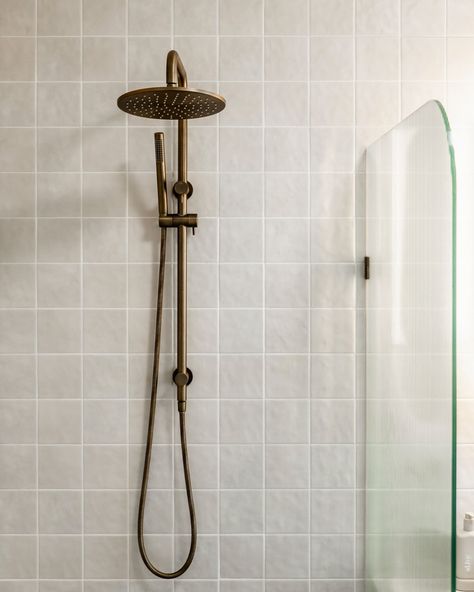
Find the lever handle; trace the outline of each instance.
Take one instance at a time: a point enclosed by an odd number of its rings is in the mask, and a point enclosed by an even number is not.
[[[164,132],[157,132],[154,134],[155,144],[155,158],[157,182],[158,204],[159,216],[167,216],[168,212],[168,204],[166,178],[166,164],[164,140]]]

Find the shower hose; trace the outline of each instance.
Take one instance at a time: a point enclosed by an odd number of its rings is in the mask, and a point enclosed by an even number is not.
[[[150,468],[152,458],[153,438],[155,421],[158,384],[160,349],[165,271],[166,250],[167,228],[161,228],[159,274],[156,314],[153,367],[149,415],[146,448],[140,496],[138,518],[138,543],[141,556],[147,568],[156,576],[166,579],[173,579],[183,574],[191,564],[196,550],[197,534],[196,520],[190,472],[186,438],[186,424],[184,411],[179,411],[180,439],[184,476],[191,529],[191,541],[188,556],[180,568],[172,572],[165,572],[160,570],[150,561],[146,549],[144,533],[144,520]]]

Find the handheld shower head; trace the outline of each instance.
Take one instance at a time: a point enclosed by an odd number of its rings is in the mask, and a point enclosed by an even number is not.
[[[166,183],[166,164],[164,140],[164,132],[157,132],[154,134],[155,146],[155,159],[157,183],[158,203],[159,217],[167,216],[168,212],[167,186]]]

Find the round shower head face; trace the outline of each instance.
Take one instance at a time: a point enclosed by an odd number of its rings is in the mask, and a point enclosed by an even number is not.
[[[117,101],[118,107],[127,113],[145,118],[174,120],[199,118],[217,114],[225,108],[225,99],[218,95],[206,91],[168,86],[133,90],[119,97]]]

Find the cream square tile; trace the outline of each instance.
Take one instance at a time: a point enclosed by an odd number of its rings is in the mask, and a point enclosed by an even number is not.
[[[7,401],[0,401],[0,409],[1,413],[0,426],[0,444],[31,444],[35,443],[36,437],[35,433],[36,429],[35,425],[36,405],[35,401],[20,401],[11,400]]]
[[[307,38],[303,37],[267,37],[265,40],[265,80],[270,81],[303,81],[307,80],[308,74],[308,46]]]
[[[125,400],[89,400],[84,402],[84,444],[125,444],[127,439],[127,409]]]
[[[422,37],[409,37],[402,40],[402,80],[440,80],[444,78],[445,74],[445,39],[440,37],[434,37],[430,38]]]
[[[61,355],[57,356],[51,355],[42,355],[38,357],[38,387],[39,397],[44,398],[72,399],[81,397],[81,385],[82,381],[81,372],[81,361],[80,356],[75,356]]]
[[[258,128],[251,128],[234,127],[230,128],[221,128],[219,136],[219,145],[220,153],[219,157],[220,165],[220,169],[224,172],[261,172],[263,167],[262,158],[263,139],[262,130]]]
[[[232,398],[258,398],[262,396],[263,388],[263,373],[262,356],[256,355],[221,355],[220,360],[220,380],[219,389],[221,397]]]
[[[361,35],[397,35],[399,29],[400,21],[399,4],[395,3],[390,0],[357,0],[356,23],[357,21],[357,33]]]
[[[219,268],[219,296],[220,306],[224,308],[238,308],[249,307],[258,308],[262,306],[263,300],[263,267],[259,264],[221,264]]]
[[[88,355],[84,357],[84,398],[122,398],[126,396],[127,361],[124,355]]]
[[[354,351],[355,345],[354,311],[345,309],[315,309],[311,311],[311,353],[350,353]]]
[[[33,265],[14,265],[8,264],[6,265],[0,264],[0,307],[4,308],[13,307],[18,308],[35,306],[35,271]]]
[[[37,40],[37,58],[38,80],[43,81],[77,81],[81,79],[81,40],[77,37],[44,37]]]
[[[294,309],[267,309],[265,316],[265,335],[266,351],[269,353],[304,353],[308,351],[308,335],[309,321],[307,311]]]
[[[128,41],[128,73],[129,80],[140,81],[155,80],[160,80],[165,71],[166,61],[166,55],[170,45],[170,39],[166,37],[142,37],[131,37]],[[115,80],[121,80],[121,77]]]
[[[265,470],[266,472],[266,487],[270,489],[274,488],[279,489],[306,489],[309,485],[309,447],[302,445],[294,445],[286,444],[284,445],[267,445],[265,450],[266,458]]]
[[[82,137],[83,166],[85,171],[92,171],[101,172],[112,171],[117,172],[125,170],[126,166],[125,157],[125,140],[126,130],[119,128],[90,127],[83,130]]]
[[[265,573],[267,578],[306,578],[309,570],[309,553],[310,544],[307,536],[288,535],[271,535],[266,537],[265,542],[266,547],[265,556]]]
[[[126,87],[124,83],[104,82],[87,82],[83,84],[83,122],[84,126],[106,126],[125,125],[126,115],[117,108],[112,108],[117,98],[126,91]]]
[[[446,0],[404,0],[401,5],[402,7],[402,35],[443,35],[445,31],[446,19]],[[425,18],[428,13],[431,18]]]
[[[34,216],[35,208],[35,178],[33,173],[0,173],[0,192],[3,197],[0,204],[0,216],[5,217],[24,217]]]
[[[65,2],[64,0],[38,0],[38,34],[45,36],[57,36],[80,35],[81,29],[81,4],[80,0],[69,0]]]
[[[311,175],[311,216],[316,217],[348,217],[352,217],[354,212],[354,185],[352,175],[348,174],[315,174]]]
[[[220,222],[220,245],[219,250],[220,262],[229,263],[241,262],[258,263],[262,257],[262,223],[260,219],[234,218],[223,218]]]
[[[0,537],[0,541],[3,551],[0,561],[0,577],[4,579],[32,579],[36,577],[38,561],[37,550],[37,537],[33,535],[29,536],[21,535],[23,536],[4,536]],[[24,562],[18,562],[18,557],[24,558]]]
[[[265,170],[277,172],[282,170],[282,166],[287,171],[303,172],[308,170],[309,135],[307,129],[303,128],[291,128],[284,127],[280,128],[269,128],[265,130]]]
[[[34,85],[30,83],[0,83],[0,91],[4,99],[4,105],[0,115],[0,125],[5,126],[33,126],[35,120],[34,111],[35,113],[34,100]]]
[[[308,401],[299,401],[295,400],[289,401],[272,400],[266,402],[266,435],[265,442],[271,444],[303,444],[309,442],[309,422],[308,418],[309,406]]]
[[[126,182],[126,177],[125,173],[105,172],[97,173],[85,173],[83,176],[83,214],[87,217],[120,217],[125,216],[126,212],[127,189]]]
[[[351,35],[353,32],[354,10],[354,0],[311,0],[311,35]]]
[[[314,491],[312,494],[311,504],[312,508],[311,525],[311,530],[314,533],[329,534],[335,534],[352,533],[354,529],[354,518],[355,504],[354,493],[351,491]]]
[[[71,401],[49,400],[43,400],[39,402],[39,444],[82,444],[82,418],[81,403],[79,400]]]
[[[172,4],[171,0],[128,0],[128,25],[129,35],[167,35],[171,34],[172,28],[171,18],[172,10]]]
[[[0,79],[4,81],[33,81],[35,77],[35,44],[34,39],[21,37],[5,37],[0,40]]]
[[[188,306],[191,308],[216,308],[217,304],[218,271],[216,264],[188,264],[188,283],[189,287],[188,298]]]
[[[67,217],[71,216],[78,217],[81,213],[81,175],[77,173],[39,173],[37,177],[37,212],[39,217]]]
[[[81,243],[80,239],[81,227],[80,220],[63,218],[64,219],[39,219],[37,223],[37,230],[38,236],[37,243],[37,254],[38,262],[80,262],[80,251]]]
[[[313,128],[311,131],[311,168],[312,172],[326,172],[330,173],[341,172],[352,172],[354,165],[354,131],[350,128]]]
[[[220,497],[220,515],[221,533],[226,534],[236,534],[240,533],[251,534],[258,534],[263,532],[263,516],[262,491],[222,491]]]
[[[323,445],[311,446],[311,487],[319,489],[351,489],[354,485],[354,472],[355,454],[353,445],[335,445],[329,446]]]
[[[82,485],[82,458],[81,447],[76,445],[67,445],[45,446],[38,446],[39,462],[39,489],[81,489]]]
[[[284,308],[300,308],[309,306],[309,296],[308,292],[309,280],[308,266],[305,264],[267,264],[265,270],[265,303],[267,307]]]
[[[12,356],[4,355],[0,360],[0,398],[13,398],[17,399],[26,398],[35,398],[36,384],[36,372],[34,360],[33,356]]]
[[[261,37],[223,37],[220,41],[220,48],[219,79],[225,81],[257,81],[262,79],[263,71],[263,46]]]
[[[124,491],[86,491],[84,498],[84,529],[86,534],[122,534],[127,532],[127,493]]]
[[[3,14],[2,21],[0,25],[0,35],[6,35],[10,36],[15,35],[21,36],[26,35],[34,35],[35,31],[35,4],[34,0],[25,0],[22,2],[17,2],[17,0],[4,0],[3,7]]]
[[[395,125],[398,120],[399,106],[399,84],[390,82],[358,82],[356,89],[356,121],[359,126],[367,126],[374,125],[388,127]]]
[[[126,446],[91,446],[84,447],[84,489],[122,489],[126,488],[127,480],[127,451]],[[108,468],[104,472],[104,466]]]
[[[306,262],[309,254],[308,241],[308,220],[297,218],[284,220],[278,219],[268,219],[265,225],[265,252],[266,262],[273,263],[299,263]]]
[[[38,302],[38,306],[43,308],[62,307],[80,307],[81,299],[81,273],[79,264],[39,264],[37,268]]]
[[[63,310],[40,310],[38,313],[38,351],[41,353],[69,353],[81,351],[81,316],[79,311]]]
[[[262,445],[245,445],[241,446],[231,445],[230,446],[222,445],[220,457],[220,487],[227,489],[261,488],[263,475],[262,450]]]
[[[265,13],[264,25],[265,35],[305,35],[307,32],[309,13],[308,15],[308,4],[306,0],[298,0],[288,3],[287,0],[265,0],[265,6],[264,15]]]
[[[220,536],[220,554],[221,578],[261,578],[263,573],[263,537],[257,536],[252,537],[242,536]]]
[[[265,361],[266,374],[265,395],[267,399],[275,398],[306,398],[308,394],[309,371],[308,366],[308,355],[274,354],[266,356]]]
[[[266,527],[267,533],[278,534],[289,533],[307,533],[309,529],[309,502],[307,492],[295,490],[291,491],[279,490],[266,490]]]
[[[125,250],[126,224],[124,220],[101,218],[95,219],[85,219],[83,223],[83,244],[84,262],[108,263],[115,262],[125,262],[126,255]]]
[[[4,219],[0,221],[0,261],[3,263],[22,263],[34,261],[35,239],[34,221],[29,219]]]
[[[208,37],[176,37],[175,46],[182,58],[191,77],[191,81],[202,81],[200,80],[214,81],[218,80],[218,65],[217,42],[217,37],[212,36]],[[193,86],[200,86],[198,83]]]
[[[342,578],[350,578],[354,577],[354,537],[347,535],[322,535],[318,536],[313,536],[311,540],[311,577],[320,579],[337,577]]]
[[[84,35],[123,35],[127,32],[125,28],[126,22],[126,4],[125,0],[83,0],[83,31]]]
[[[356,271],[354,265],[340,264],[317,264],[311,266],[311,306],[318,308],[329,308],[333,307],[348,308],[355,306],[355,293]]]
[[[262,400],[228,400],[222,402],[220,406],[220,443],[229,444],[251,444],[263,442],[263,418],[264,410]]]
[[[474,8],[469,0],[447,0],[447,11],[448,35],[460,35],[471,36],[474,24]]]
[[[83,81],[121,81],[125,79],[125,65],[126,56],[125,51],[126,47],[124,38],[116,37],[85,37],[83,40]],[[133,43],[130,39],[130,45],[133,49]],[[130,77],[132,77],[132,71],[130,71]]]
[[[355,391],[355,364],[353,355],[337,355],[318,355],[312,356],[311,363],[311,374],[312,378],[311,389],[311,396],[317,398],[327,398],[331,399],[340,398],[353,398]]]
[[[220,310],[220,351],[224,353],[258,353],[262,351],[263,345],[263,315],[262,311],[256,310]]]
[[[316,82],[311,84],[311,126],[349,126],[354,124],[354,91],[352,82]]]
[[[39,530],[40,534],[80,534],[82,529],[81,521],[82,503],[82,492],[78,491],[39,491]]]
[[[311,222],[311,261],[315,263],[332,263],[352,262],[354,258],[354,227],[353,220],[349,219],[313,219]]]
[[[3,472],[2,481],[2,489],[35,489],[36,485],[36,446],[0,446],[0,460]]]
[[[32,353],[35,349],[35,332],[34,328],[36,316],[34,311],[8,310],[4,310],[0,312],[0,353]]]
[[[267,218],[272,217],[287,217],[289,209],[289,205],[291,202],[291,210],[303,217],[308,215],[308,177],[306,173],[273,172],[265,174],[265,215]]]
[[[263,200],[262,196],[263,186],[263,175],[259,173],[220,173],[219,176],[220,185],[219,190],[219,215],[222,217],[239,217],[244,211],[246,217],[258,217],[262,216],[263,210]]]
[[[84,265],[83,272],[84,307],[99,308],[118,308],[126,306],[126,266],[123,264],[91,264]]]
[[[209,173],[217,171],[218,161],[217,149],[218,143],[218,129],[213,127],[207,127],[194,127],[190,135],[189,150],[189,162],[190,174],[194,175],[195,172]]]
[[[262,31],[263,0],[241,0],[238,4],[233,0],[221,0],[219,13],[220,17],[220,27],[219,31],[221,35],[260,35]]]
[[[38,129],[38,141],[37,145],[38,157],[38,170],[41,172],[70,172],[80,170],[81,138],[81,128],[42,128]]]
[[[34,170],[34,130],[31,128],[0,128],[0,170],[3,172],[28,172]]]
[[[354,430],[355,420],[355,409],[353,400],[336,400],[321,399],[317,400],[313,400],[311,406],[311,439],[312,443],[323,444],[350,444],[354,442],[355,436]]]
[[[220,125],[225,126],[240,125],[245,126],[260,125],[263,119],[262,110],[262,106],[263,88],[261,83],[257,82],[221,82],[219,92],[225,97],[227,104],[225,110],[219,115],[220,121]]]
[[[188,316],[188,348],[190,353],[213,353],[217,352],[217,337],[218,311],[215,309],[190,309]]]
[[[357,78],[360,80],[396,80],[399,76],[399,38],[386,36],[384,37],[357,37]]]
[[[127,542],[128,538],[125,536],[87,536],[84,537],[84,561],[85,577],[89,579],[126,579],[128,571],[127,568]]]
[[[83,327],[84,335],[84,351],[88,353],[122,353],[126,351],[126,315],[124,310],[86,310],[84,313],[84,323]]]
[[[217,18],[218,0],[197,0],[190,4],[185,0],[175,0],[174,7],[175,35],[217,35]]]
[[[308,93],[309,90],[307,82],[295,83],[269,82],[265,84],[265,126],[304,126],[308,124]]]
[[[36,492],[32,491],[0,491],[0,498],[1,534],[34,534],[36,529],[35,525],[37,512],[36,496]]]
[[[354,75],[353,67],[354,55],[353,41],[350,37],[332,36],[330,37],[312,37],[310,51],[310,74],[311,80],[352,80]]]

